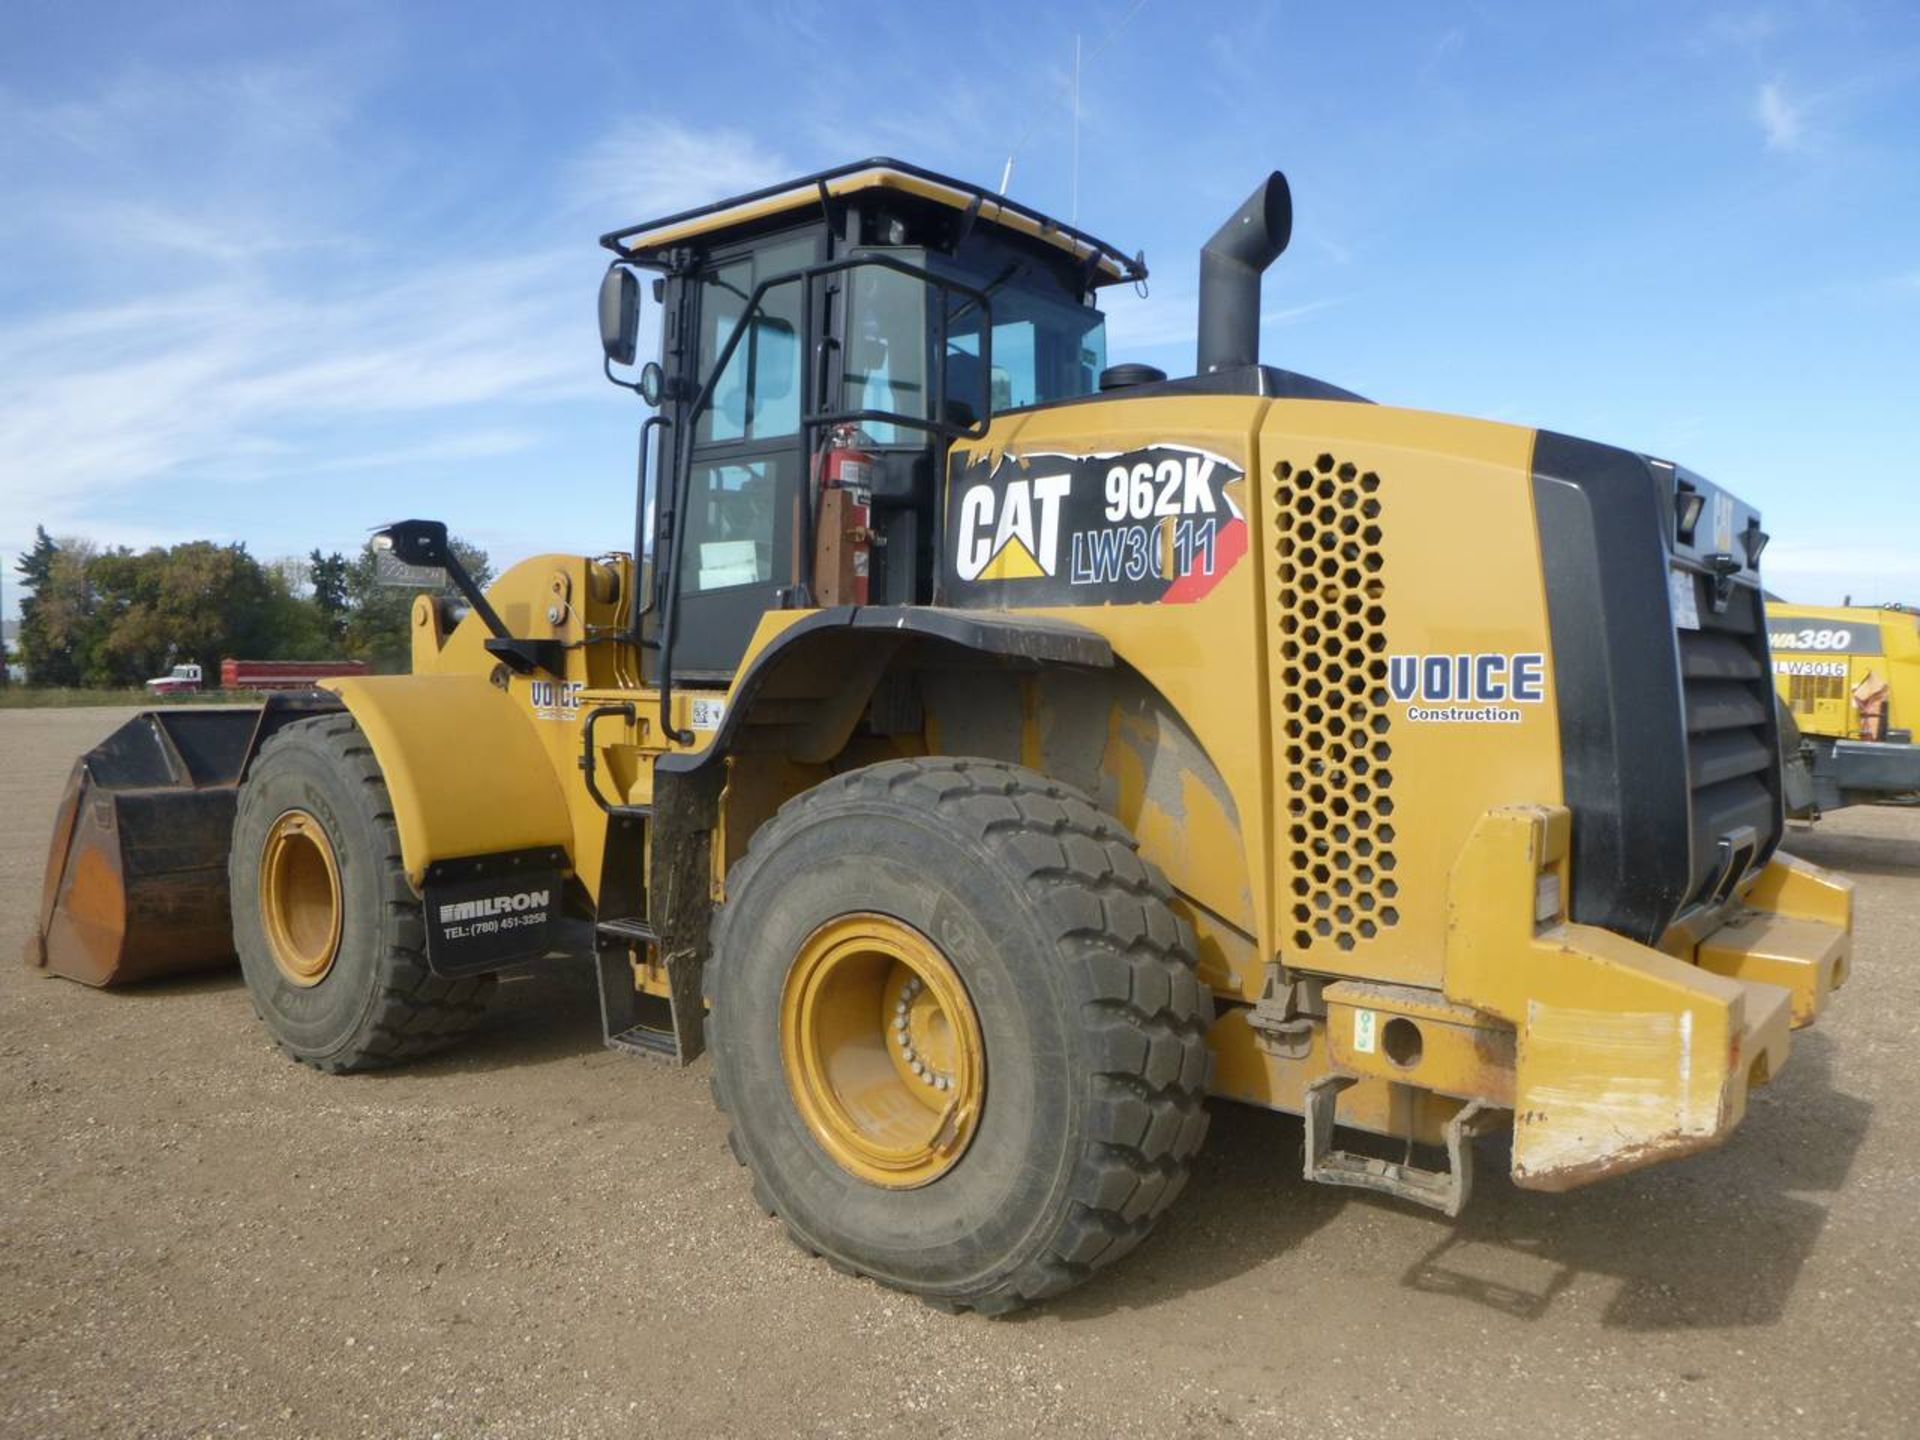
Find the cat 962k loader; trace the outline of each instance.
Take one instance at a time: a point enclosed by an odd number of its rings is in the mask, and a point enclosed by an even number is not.
[[[1480,1133],[1510,1125],[1515,1182],[1557,1191],[1721,1143],[1847,971],[1849,886],[1785,855],[1755,512],[1694,472],[1629,451],[1543,431],[1387,407],[1258,360],[1260,275],[1289,239],[1289,190],[1272,175],[1203,249],[1196,374],[1107,363],[1097,292],[1143,279],[1143,261],[980,187],[879,158],[610,234],[600,313],[608,375],[647,400],[631,552],[530,559],[480,593],[430,521],[383,532],[399,562],[444,569],[464,601],[417,597],[411,676],[338,679],[255,710],[144,715],[82,761],[58,824],[35,963],[99,984],[238,956],[259,1015],[288,1054],[328,1071],[378,1066],[438,1049],[470,1027],[498,970],[584,950],[597,965],[608,1044],[684,1062],[711,1050],[715,1092],[759,1199],[809,1251],[945,1306],[997,1311],[1067,1289],[1136,1245],[1186,1182],[1215,1096],[1303,1115],[1306,1176],[1459,1211]],[[641,289],[650,271],[660,358],[633,371]],[[1725,543],[1683,523],[1699,501],[1725,522]]]

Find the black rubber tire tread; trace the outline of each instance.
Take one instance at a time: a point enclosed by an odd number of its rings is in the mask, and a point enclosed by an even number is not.
[[[454,979],[438,976],[427,966],[424,907],[407,876],[390,796],[383,772],[362,730],[348,714],[332,714],[287,724],[263,742],[239,799],[234,833],[241,834],[259,778],[270,775],[298,746],[320,750],[328,759],[376,841],[369,867],[379,897],[380,921],[363,983],[369,988],[354,1031],[339,1048],[317,1055],[290,1043],[263,1008],[254,978],[261,967],[242,956],[256,1013],[283,1052],[314,1069],[336,1074],[376,1070],[434,1055],[464,1039],[482,1019],[496,979],[492,974]],[[257,857],[244,856],[236,845],[231,862],[233,894],[254,888]],[[244,947],[239,918],[236,912],[236,941]],[[264,959],[264,971],[273,970],[271,959]],[[346,974],[338,961],[334,974]]]
[[[1184,1187],[1207,1132],[1214,1057],[1207,1038],[1213,1015],[1212,993],[1197,978],[1194,933],[1172,908],[1173,890],[1159,870],[1139,856],[1137,839],[1079,790],[1017,765],[986,759],[932,757],[883,762],[841,775],[789,801],[756,834],[726,883],[730,898],[752,886],[761,863],[814,808],[859,794],[910,800],[971,840],[984,843],[1045,916],[1059,963],[1080,969],[1081,1020],[1094,1060],[1086,1122],[1068,1204],[1039,1249],[987,1288],[967,1294],[915,1292],[939,1310],[1002,1314],[1070,1289],[1139,1246]],[[725,1036],[730,904],[716,914],[708,984],[714,1034]],[[763,1211],[781,1218],[794,1242],[811,1255],[823,1252],[781,1212],[772,1191],[757,1174],[753,1191]],[[713,1094],[731,1122],[728,1145],[738,1162],[747,1163],[716,1056]],[[862,1267],[857,1257],[828,1256],[836,1268],[892,1283]]]

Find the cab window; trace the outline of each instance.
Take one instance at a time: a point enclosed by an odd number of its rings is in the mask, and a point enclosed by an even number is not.
[[[800,371],[801,285],[796,281],[769,290],[714,389],[711,406],[700,417],[697,441],[702,444],[790,438],[798,433],[801,401]],[[705,377],[736,327],[756,286],[767,278],[804,268],[815,260],[816,240],[810,235],[775,244],[716,267],[700,280],[700,374]]]
[[[1075,398],[1093,393],[1106,362],[1104,318],[1097,310],[1060,301],[1039,292],[1008,286],[992,294],[991,368],[987,379],[994,411]],[[949,357],[978,357],[980,352],[980,319],[972,309],[951,319],[947,341]],[[955,396],[978,392],[962,380],[963,362],[950,358],[950,385]]]
[[[874,265],[851,270],[847,351],[843,371],[842,407],[847,410],[875,410],[926,419],[929,402],[926,372],[928,287],[922,280]],[[865,421],[862,429],[875,444],[919,443],[921,433],[884,421]]]

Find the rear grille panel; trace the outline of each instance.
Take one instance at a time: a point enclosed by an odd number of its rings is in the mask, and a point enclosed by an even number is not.
[[[1654,946],[1685,913],[1716,904],[1740,877],[1728,872],[1729,861],[1750,871],[1768,861],[1782,832],[1775,714],[1757,560],[1760,517],[1748,505],[1689,471],[1624,450],[1541,430],[1534,450],[1534,499],[1547,597],[1566,804],[1573,814],[1571,918]],[[1727,587],[1722,608],[1713,605],[1715,583]]]
[[[1766,860],[1780,831],[1780,803],[1773,687],[1769,675],[1770,657],[1759,592],[1748,584],[1732,585],[1720,610],[1714,609],[1711,578],[1690,570],[1681,572],[1694,589],[1699,628],[1677,630],[1690,779],[1692,872],[1688,904],[1711,901],[1724,869],[1720,838],[1750,829],[1760,846],[1754,863]]]
[[[1294,952],[1356,951],[1398,923],[1391,724],[1388,708],[1382,487],[1379,475],[1326,453],[1297,464],[1282,460],[1274,471],[1276,562],[1287,852],[1291,871],[1288,936]]]

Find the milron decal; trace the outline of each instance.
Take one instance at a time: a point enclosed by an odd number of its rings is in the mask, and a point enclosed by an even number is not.
[[[1406,705],[1405,719],[1418,722],[1467,723],[1520,723],[1527,707],[1541,703],[1545,697],[1545,657],[1543,653],[1468,652],[1455,654],[1391,655],[1388,659],[1389,690],[1393,700]]]
[[[1234,485],[1245,475],[1241,467],[1217,453],[1163,442],[1133,451],[1079,455],[1036,452],[956,467],[948,493],[947,592],[958,603],[987,605],[1189,603],[1204,597],[1246,552],[1247,527]]]
[[[447,938],[457,940],[477,935],[526,927],[545,926],[551,903],[551,890],[539,890],[495,895],[438,905],[439,922]]]

